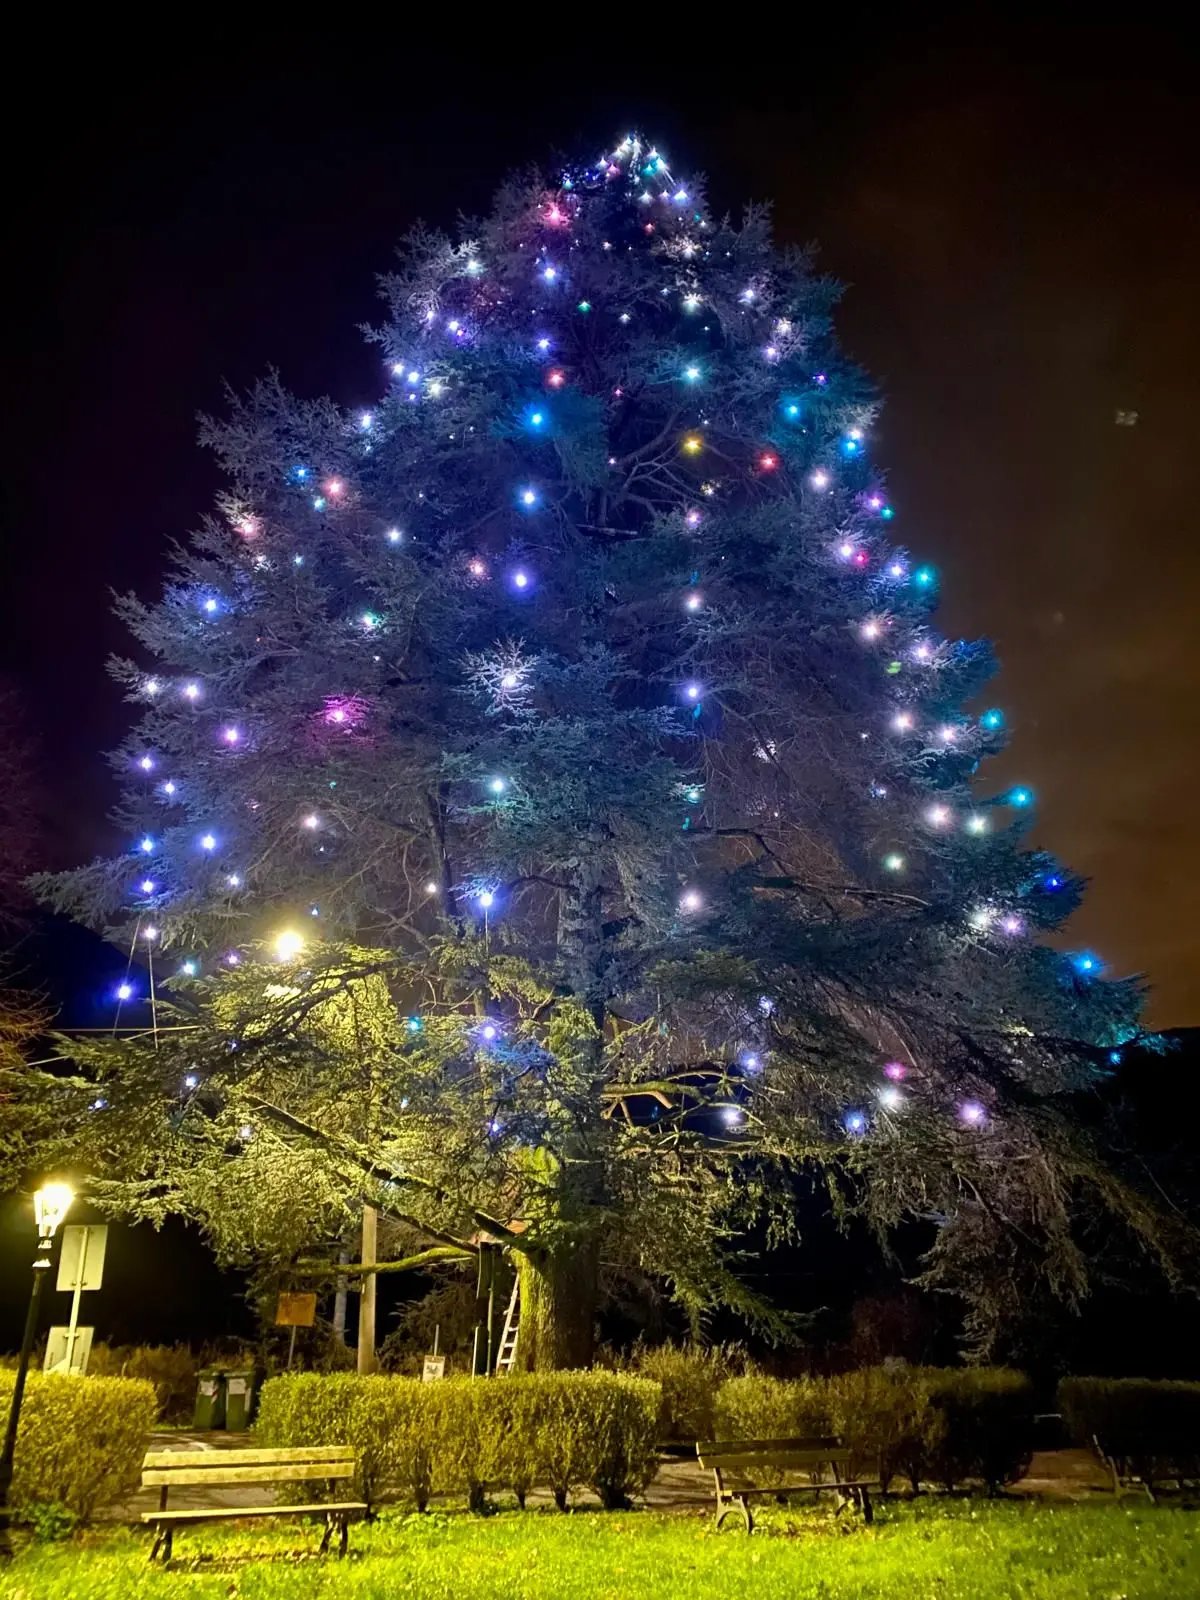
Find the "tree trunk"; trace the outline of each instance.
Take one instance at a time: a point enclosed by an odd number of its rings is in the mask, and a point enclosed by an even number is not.
[[[516,1366],[522,1371],[545,1371],[589,1366],[593,1357],[598,1286],[599,1240],[583,1240],[575,1242],[565,1240],[559,1250],[538,1250],[516,1255],[520,1281],[520,1319]]]
[[[340,1273],[336,1280],[332,1322],[333,1336],[340,1344],[345,1345],[346,1339],[348,1295],[348,1276]],[[341,1266],[347,1264],[350,1258],[349,1251],[344,1245],[338,1252],[338,1261]]]
[[[377,1274],[363,1272],[361,1279],[357,1344],[356,1369],[359,1374],[370,1374],[376,1370],[376,1310]],[[374,1266],[377,1261],[377,1236],[378,1210],[370,1205],[364,1205],[362,1219],[362,1247],[360,1259],[364,1266]]]

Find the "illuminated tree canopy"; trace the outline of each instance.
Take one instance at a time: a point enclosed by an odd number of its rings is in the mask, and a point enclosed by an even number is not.
[[[965,1295],[977,1342],[1038,1282],[1077,1295],[1086,1281],[1074,1218],[1110,1207],[1154,1250],[1168,1249],[1161,1225],[1073,1110],[1138,1030],[1139,989],[1045,943],[1078,903],[1080,882],[1025,841],[1032,791],[990,792],[980,768],[1006,738],[1000,711],[976,708],[994,667],[988,646],[937,632],[938,574],[894,540],[899,523],[870,446],[879,400],[831,332],[837,292],[804,252],[775,246],[765,208],[723,221],[655,149],[632,137],[597,161],[519,176],[453,238],[418,229],[381,285],[380,394],[363,407],[297,399],[272,375],[202,428],[227,477],[217,509],[178,551],[162,598],[118,603],[140,652],[113,668],[140,716],[119,753],[125,853],[39,884],[46,899],[135,949],[128,1003],[143,1002],[152,958],[158,1029],[70,1047],[73,1075],[38,1080],[48,1144],[90,1171],[98,1198],[128,1215],[197,1217],[227,1255],[287,1260],[336,1238],[365,1199],[402,1224],[420,1261],[464,1259],[489,1239],[512,1251],[526,1295],[526,1359],[543,1366],[585,1360],[606,1274],[656,1279],[697,1317],[722,1304],[778,1335],[786,1320],[738,1277],[738,1244],[756,1220],[774,1241],[794,1235],[796,1175],[820,1173],[839,1211],[863,1213],[883,1235],[911,1218],[935,1223],[925,1281]]]

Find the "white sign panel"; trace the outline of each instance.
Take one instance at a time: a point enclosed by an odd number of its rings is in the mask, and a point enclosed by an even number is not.
[[[441,1380],[445,1376],[446,1358],[442,1356],[425,1356],[423,1359],[422,1380],[426,1382]]]
[[[101,1286],[108,1230],[106,1225],[68,1225],[63,1228],[57,1284],[59,1291],[95,1290]]]
[[[74,1330],[74,1348],[68,1365],[68,1346],[72,1331],[66,1326],[51,1326],[42,1370],[48,1373],[82,1375],[86,1373],[94,1332],[93,1327],[77,1326]]]

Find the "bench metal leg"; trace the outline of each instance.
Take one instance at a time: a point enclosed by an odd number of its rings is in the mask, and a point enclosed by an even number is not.
[[[161,1551],[162,1561],[164,1565],[170,1561],[172,1554],[173,1535],[174,1529],[170,1524],[158,1527],[149,1557],[150,1563],[154,1561]]]
[[[318,1553],[322,1555],[326,1553],[330,1545],[332,1534],[336,1526],[338,1534],[338,1555],[340,1559],[346,1555],[348,1546],[348,1530],[349,1514],[335,1512],[326,1514],[323,1534]]]
[[[743,1495],[735,1494],[718,1495],[718,1503],[715,1526],[718,1532],[725,1517],[734,1512],[740,1512],[745,1524],[745,1530],[747,1534],[753,1533],[753,1517],[747,1500]]]

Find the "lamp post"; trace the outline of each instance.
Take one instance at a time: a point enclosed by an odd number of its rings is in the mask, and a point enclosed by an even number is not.
[[[0,1556],[12,1555],[8,1534],[10,1522],[10,1493],[19,1420],[29,1364],[36,1333],[38,1309],[43,1285],[49,1269],[54,1236],[74,1199],[73,1190],[66,1183],[47,1183],[34,1193],[34,1203],[39,1239],[37,1254],[32,1264],[33,1279],[21,1350],[13,1387],[3,1447],[0,1453]]]

